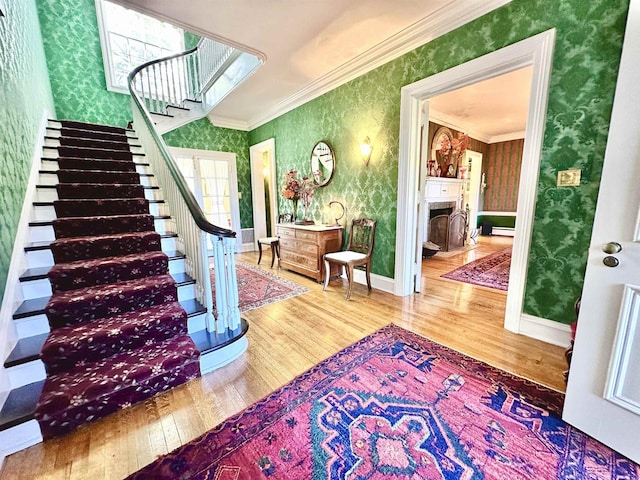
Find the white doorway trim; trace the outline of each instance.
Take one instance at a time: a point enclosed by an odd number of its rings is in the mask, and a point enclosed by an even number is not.
[[[267,236],[267,228],[265,212],[266,211],[265,198],[263,163],[264,154],[268,154],[269,168],[267,174],[271,188],[269,194],[270,206],[271,228],[272,236],[275,231],[275,226],[278,214],[277,197],[275,149],[275,139],[271,138],[250,147],[251,180],[252,188],[252,197],[254,240],[254,250],[257,249],[257,240],[258,238]]]
[[[420,175],[420,140],[421,102],[435,96],[528,66],[533,66],[530,97],[519,190],[516,225],[504,327],[519,334],[520,328],[528,259],[537,189],[541,150],[545,125],[549,83],[555,42],[555,28],[404,87],[401,91],[397,225],[395,277],[395,294],[403,296],[412,294],[414,285],[412,263],[418,221],[417,212],[418,195],[421,190],[419,183],[423,181]]]

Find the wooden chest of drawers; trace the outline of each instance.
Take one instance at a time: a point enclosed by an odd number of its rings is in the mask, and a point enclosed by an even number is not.
[[[281,267],[291,270],[314,279],[319,282],[324,280],[324,265],[322,258],[323,254],[341,250],[342,244],[343,230],[341,226],[277,224],[277,233],[280,238],[280,249]],[[331,276],[336,276],[341,274],[339,266],[332,266]]]

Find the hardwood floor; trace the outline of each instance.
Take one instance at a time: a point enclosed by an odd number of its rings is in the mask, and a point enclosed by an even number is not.
[[[117,479],[125,477],[162,455],[193,439],[290,380],[315,364],[389,323],[393,323],[495,366],[559,390],[564,390],[562,371],[566,368],[562,348],[508,332],[502,328],[506,292],[438,278],[443,274],[463,264],[501,249],[510,244],[510,239],[503,237],[481,237],[479,245],[473,250],[447,258],[434,257],[423,262],[423,292],[409,297],[398,297],[375,290],[368,296],[365,286],[355,285],[350,302],[345,301],[342,280],[332,281],[325,293],[320,284],[292,272],[269,270],[270,257],[263,258],[261,267],[310,288],[308,293],[242,314],[250,322],[248,351],[230,365],[173,390],[87,426],[60,438],[50,440],[8,457],[0,475],[0,480],[37,479]],[[247,253],[237,256],[242,260],[256,264],[257,253]]]

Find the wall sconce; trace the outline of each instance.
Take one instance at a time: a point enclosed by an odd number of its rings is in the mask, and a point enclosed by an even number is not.
[[[335,226],[339,226],[340,225],[339,220],[344,217],[345,211],[344,205],[341,202],[337,201],[330,201],[328,205],[329,205],[330,208],[332,204],[336,204],[341,208],[341,212],[339,216],[335,217]],[[335,210],[331,209],[333,213],[333,211]]]
[[[365,166],[368,166],[373,148],[369,137],[367,136],[364,140],[360,145],[360,149]]]

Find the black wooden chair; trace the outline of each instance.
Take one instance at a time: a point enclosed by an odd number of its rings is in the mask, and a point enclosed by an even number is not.
[[[271,268],[273,268],[275,259],[278,258],[278,268],[280,268],[279,238],[278,236],[273,236],[269,237],[264,237],[258,238],[258,242],[259,256],[257,264],[259,265],[261,261],[262,257],[262,245],[268,245],[271,249],[272,259],[271,264]],[[280,214],[278,217],[278,223],[290,223],[294,220],[292,214]]]
[[[348,282],[348,286],[346,294],[346,300],[350,299],[353,283],[354,267],[359,266],[365,266],[366,279],[368,290],[371,290],[370,272],[371,270],[371,259],[374,248],[376,221],[369,219],[354,219],[352,222],[348,244],[346,250],[338,252],[328,253],[323,256],[325,271],[325,280],[323,290],[327,288],[330,276],[330,264],[337,264],[343,267],[346,272]]]

